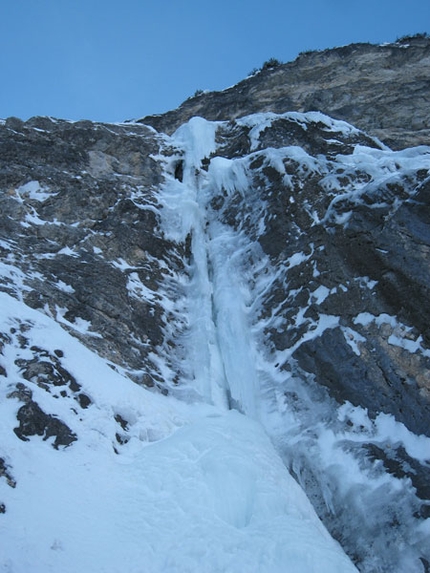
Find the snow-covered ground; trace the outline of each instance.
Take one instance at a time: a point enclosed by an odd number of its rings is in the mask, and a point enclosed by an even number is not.
[[[1,324],[13,331],[4,347],[2,363],[8,374],[7,382],[1,385],[0,424],[4,462],[14,464],[9,471],[9,481],[16,480],[15,488],[4,477],[0,479],[0,499],[6,503],[6,512],[0,515],[0,568],[7,573],[84,572],[228,572],[348,572],[356,569],[321,524],[305,494],[289,474],[260,424],[237,412],[205,404],[188,404],[149,392],[112,370],[107,364],[61,328],[54,320],[28,308],[8,295],[0,293]],[[61,400],[35,385],[32,396],[45,413],[60,417],[77,436],[77,441],[67,448],[52,449],[53,438],[32,437],[30,445],[9,432],[15,425],[19,401],[6,396],[21,379],[16,361],[32,356],[29,348],[37,346],[52,355],[62,349],[62,363],[75,378],[92,402],[88,409],[79,409],[72,398]],[[21,347],[14,334],[25,331],[26,349]],[[125,429],[114,418],[121,419]]]

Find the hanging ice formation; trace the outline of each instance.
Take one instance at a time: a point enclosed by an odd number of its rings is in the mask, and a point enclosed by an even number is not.
[[[174,144],[184,151],[180,163],[183,172],[179,178],[177,169],[164,188],[162,197],[164,230],[169,239],[181,241],[191,240],[190,281],[186,288],[189,328],[186,335],[187,361],[193,386],[205,401],[222,406],[235,408],[256,419],[259,390],[256,369],[256,358],[251,335],[249,318],[250,294],[242,274],[243,256],[248,246],[245,237],[237,236],[229,228],[210,216],[208,207],[213,189],[218,183],[217,178],[222,176],[222,167],[203,169],[202,161],[216,151],[215,134],[218,125],[196,117],[179,129],[173,137]],[[224,166],[229,178],[228,166]]]
[[[250,166],[256,171],[273,170],[292,191],[295,177],[286,171],[285,162],[292,161],[303,174],[321,173],[328,191],[334,184],[327,159],[316,159],[298,147],[264,149],[259,143],[260,135],[278,118],[273,114],[261,114],[239,120],[237,124],[247,127],[250,146],[248,155],[231,159],[223,156],[216,135],[222,124],[195,117],[177,130],[168,143],[177,153],[166,158],[166,182],[161,197],[164,232],[168,238],[179,242],[190,241],[190,258],[185,292],[188,326],[179,342],[185,346],[184,383],[205,401],[223,408],[235,409],[261,423],[290,471],[305,490],[332,533],[342,539],[350,554],[359,552],[363,570],[418,570],[412,546],[423,552],[426,536],[419,522],[414,520],[419,504],[412,489],[366,462],[360,453],[362,445],[393,440],[393,424],[382,416],[372,421],[365,410],[346,404],[340,408],[311,377],[304,379],[297,375],[293,353],[302,341],[312,340],[327,330],[340,328],[339,316],[323,315],[287,350],[277,351],[266,342],[266,331],[280,326],[276,310],[286,303],[272,296],[269,310],[263,306],[265,295],[278,284],[286,288],[285,272],[310,259],[316,247],[310,243],[308,252],[295,252],[277,269],[256,239],[265,230],[265,200],[254,191],[249,174]],[[377,179],[376,172],[386,173],[390,153],[362,147],[357,161]],[[318,114],[285,114],[292,121],[306,125],[322,121],[326,130],[355,136],[353,127]],[[337,215],[338,201],[355,193],[361,202],[360,188],[334,198],[323,220],[317,210],[308,212],[316,225],[328,225],[331,218],[341,225],[351,214]],[[227,211],[220,215],[220,206],[230,199],[237,202],[236,220],[230,225]],[[413,450],[414,437],[397,424],[394,434]],[[306,307],[290,310],[298,329],[310,320],[304,318]],[[355,352],[361,336],[350,329],[343,329]],[[330,291],[321,285],[312,295],[314,301],[322,302]],[[399,535],[404,539],[401,551],[397,546]],[[295,200],[293,192],[289,200],[293,210]],[[360,506],[367,507],[369,513],[359,510]],[[315,264],[314,278],[319,272]]]

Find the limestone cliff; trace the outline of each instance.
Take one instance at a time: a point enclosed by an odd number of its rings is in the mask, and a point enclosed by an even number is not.
[[[270,111],[278,113],[289,111],[321,111],[335,118],[344,120],[379,138],[393,149],[402,149],[413,145],[428,144],[430,137],[430,38],[422,34],[385,45],[357,44],[321,51],[301,53],[295,61],[277,66],[265,68],[236,85],[221,92],[209,92],[188,99],[177,109],[162,115],[145,117],[141,121],[169,134],[195,114],[211,120],[229,120],[252,113]]]

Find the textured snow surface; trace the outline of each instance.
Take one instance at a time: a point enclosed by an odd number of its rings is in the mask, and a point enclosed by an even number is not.
[[[0,570],[17,573],[40,572],[142,572],[242,571],[343,573],[356,570],[322,525],[302,490],[288,473],[261,426],[238,412],[218,409],[204,404],[187,405],[172,398],[151,394],[114,371],[49,318],[27,308],[7,295],[0,294],[2,325],[26,324],[26,336],[32,344],[52,352],[60,347],[64,353],[64,362],[93,403],[78,415],[68,403],[59,408],[59,402],[43,390],[35,388],[33,397],[47,413],[54,412],[78,434],[78,441],[68,448],[52,449],[50,441],[32,436],[30,444],[10,436],[9,427],[14,424],[18,401],[5,398],[5,390],[2,386],[0,425],[6,462],[13,459],[13,474],[17,476],[17,486],[11,490],[4,479],[0,479],[0,499],[7,495],[8,506],[0,521],[1,552]],[[114,452],[115,413],[127,421],[129,441]],[[8,345],[4,363],[9,372],[10,385],[19,378],[13,365],[17,357],[26,355],[18,348]]]

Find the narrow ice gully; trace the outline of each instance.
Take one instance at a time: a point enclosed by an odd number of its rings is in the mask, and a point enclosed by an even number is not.
[[[192,383],[204,401],[223,413],[229,448],[235,447],[237,438],[252,419],[257,441],[260,432],[265,433],[260,423],[265,415],[260,409],[260,382],[262,374],[258,369],[258,357],[249,322],[250,292],[241,272],[241,257],[248,247],[247,240],[216,220],[210,218],[206,207],[211,195],[211,188],[220,178],[226,186],[235,185],[237,181],[230,181],[230,160],[217,158],[207,171],[202,169],[202,160],[209,157],[216,149],[215,137],[217,123],[196,117],[180,128],[172,137],[173,143],[183,153],[173,161],[181,161],[183,169],[181,180],[170,176],[162,194],[164,231],[170,239],[182,242],[191,237],[190,281],[187,290],[189,327],[185,342],[188,367]],[[275,510],[269,528],[274,541],[258,558],[258,571],[308,572],[339,571],[345,572],[356,570],[337,543],[329,536],[305,496],[278,457],[268,439],[265,446],[278,461],[280,496],[289,498],[285,513]],[[209,478],[216,491],[216,504],[228,508],[227,513],[236,514],[232,524],[243,528],[244,542],[249,544],[248,551],[253,552],[251,548],[254,543],[251,524],[258,519],[258,508],[269,515],[274,509],[268,496],[266,508],[255,482],[251,487],[249,479],[257,470],[262,452],[253,452],[252,457],[245,460],[243,451],[235,460],[228,454],[222,464],[208,456],[207,467],[211,469]],[[233,432],[228,431],[229,409],[241,412],[233,417],[237,426]],[[295,517],[293,528],[291,518],[297,512],[301,517],[298,524]]]
[[[210,198],[211,168],[207,174],[201,167],[201,161],[216,149],[215,136],[217,124],[197,117],[181,127],[173,137],[176,146],[185,150],[182,159],[184,165],[182,181],[171,180],[164,190],[164,227],[167,237],[183,242],[190,235],[192,259],[190,273],[192,278],[187,291],[189,324],[187,347],[191,372],[195,386],[205,401],[221,407],[234,408],[254,418],[257,414],[258,386],[253,350],[247,318],[247,304],[249,294],[240,273],[241,239],[225,226],[207,217],[206,203]]]
[[[380,467],[364,462],[360,452],[361,443],[401,444],[411,456],[423,461],[428,458],[429,441],[425,436],[415,436],[391,416],[382,413],[372,421],[364,409],[347,404],[340,406],[329,399],[316,382],[277,368],[277,364],[291,356],[291,351],[268,356],[264,347],[264,319],[256,319],[258,299],[276,280],[278,270],[271,266],[258,244],[220,221],[210,203],[220,190],[227,193],[239,191],[245,201],[257,201],[248,207],[256,209],[254,223],[259,226],[264,205],[248,193],[250,186],[247,176],[248,157],[230,160],[216,155],[215,135],[218,124],[194,117],[169,139],[169,145],[177,148],[177,156],[169,156],[167,183],[163,192],[164,231],[172,239],[182,243],[191,236],[191,258],[186,296],[189,327],[183,341],[190,387],[195,388],[203,402],[213,405],[220,414],[233,410],[242,413],[234,419],[239,425],[253,419],[255,431],[264,433],[271,439],[267,443],[272,453],[281,463],[283,484],[276,495],[295,490],[297,484],[290,475],[291,471],[331,530],[341,538],[349,555],[359,555],[360,570],[370,572],[422,573],[421,555],[428,555],[429,523],[415,519],[417,501],[411,482],[392,477]],[[237,510],[235,523],[249,524],[258,519],[255,501],[259,496],[258,490],[248,489],[246,477],[236,465],[232,475],[227,460],[224,466],[217,466],[217,500]],[[320,553],[320,548],[309,549],[296,528],[296,555],[291,560],[276,546],[266,566],[259,565],[261,571],[325,571],[322,560],[315,568],[301,559],[308,550],[313,557]],[[392,161],[392,152],[360,147],[358,151],[359,160],[375,178],[384,177],[384,161]],[[283,172],[282,156],[293,153],[300,161],[318,163],[301,149],[286,148],[279,150],[267,149],[262,153]],[[268,115],[241,119],[250,127],[251,149],[257,147],[260,125],[272,121],[273,117]],[[305,333],[303,339],[320,335],[324,330],[338,326],[340,317],[323,315],[316,328]],[[421,162],[420,149],[404,152],[402,158],[408,163],[410,154]],[[173,167],[182,161],[183,171],[182,181],[175,179]],[[302,259],[304,253],[296,253],[286,264],[293,266]],[[270,522],[274,529],[279,519],[289,521],[288,512]],[[312,114],[300,114],[299,120],[306,122],[313,119]],[[330,545],[346,558],[339,546],[330,537]],[[349,571],[353,567],[348,559],[340,570]],[[212,156],[211,162],[202,169],[202,159]],[[303,500],[303,490],[296,499],[299,508]],[[346,124],[336,125],[336,129],[353,129]],[[321,288],[315,296],[324,297],[327,293]],[[247,525],[245,531],[251,544],[251,531]],[[237,444],[235,432],[227,439]],[[246,490],[248,502],[242,499]],[[258,463],[258,456],[249,462]],[[317,116],[325,122],[332,120]]]

